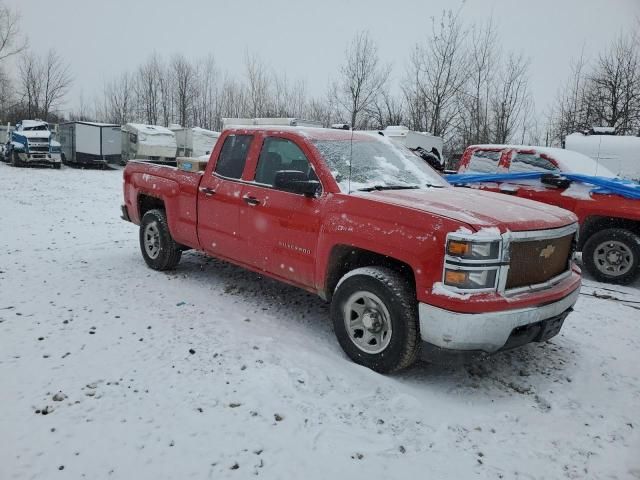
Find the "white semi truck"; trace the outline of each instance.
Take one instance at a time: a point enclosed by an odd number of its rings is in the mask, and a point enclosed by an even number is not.
[[[14,166],[41,165],[49,165],[58,170],[61,166],[61,144],[52,138],[53,134],[48,123],[40,120],[23,120],[15,125],[15,129],[8,134],[7,142],[1,152],[3,161],[9,162]]]

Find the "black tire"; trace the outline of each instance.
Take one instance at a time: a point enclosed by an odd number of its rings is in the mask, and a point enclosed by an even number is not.
[[[634,281],[640,274],[640,236],[628,230],[620,228],[612,228],[599,231],[590,236],[584,244],[582,255],[583,264],[591,275],[596,279],[600,281],[618,284],[628,284]],[[602,255],[608,248],[615,259],[619,259],[618,255],[622,255],[624,264],[630,265],[630,269],[624,268],[618,264],[602,260]],[[620,273],[615,273],[617,268]]]
[[[53,168],[56,169],[61,169],[61,163],[59,162],[57,162],[53,164]]]
[[[14,167],[18,167],[22,166],[22,163],[19,158],[19,155],[16,151],[12,152],[11,161],[11,165]]]
[[[387,268],[379,267],[364,267],[351,271],[339,282],[332,299],[331,308],[331,316],[336,336],[343,350],[354,362],[381,373],[391,373],[407,367],[415,361],[419,350],[418,304],[416,300],[414,287],[400,274]],[[363,293],[372,294],[380,300],[389,314],[391,327],[390,337],[385,348],[378,352],[370,353],[357,346],[346,326],[345,315],[353,316],[352,311],[344,312],[349,302]],[[362,336],[368,332],[362,329]],[[380,343],[377,347],[382,347],[385,343]]]
[[[161,271],[173,269],[180,261],[182,252],[172,237],[170,233],[166,217],[165,210],[155,209],[146,212],[143,217],[140,225],[139,238],[142,255],[145,261],[150,268]],[[146,246],[149,242],[157,230],[157,243],[156,248],[148,250]]]

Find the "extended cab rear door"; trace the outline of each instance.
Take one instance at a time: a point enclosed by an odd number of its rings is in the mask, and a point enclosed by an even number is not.
[[[255,136],[251,134],[231,134],[227,135],[215,161],[214,168],[206,170],[200,184],[198,195],[198,235],[201,247],[209,254],[246,263],[247,247],[246,237],[242,237],[239,222],[240,212],[246,205],[243,200],[243,175],[255,142]]]
[[[317,197],[308,197],[303,195],[280,190],[274,186],[275,173],[282,170],[296,170],[304,173],[309,180],[318,180],[311,161],[312,155],[306,144],[292,134],[264,134],[261,139],[261,148],[256,164],[251,167],[254,171],[250,182],[245,185],[243,200],[246,204],[245,212],[240,218],[241,229],[248,242],[249,248],[247,252],[251,259],[254,267],[290,281],[301,286],[314,288],[315,260],[321,222],[321,204],[325,201],[319,190]]]

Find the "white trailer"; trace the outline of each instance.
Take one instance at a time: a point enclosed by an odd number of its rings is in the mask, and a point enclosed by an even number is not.
[[[115,124],[93,122],[76,121],[60,124],[58,130],[58,138],[62,147],[62,161],[66,164],[91,165],[105,165],[109,163],[120,163],[122,156],[121,127]]]
[[[602,165],[620,177],[631,179],[640,180],[640,137],[611,135],[608,131],[603,132],[602,129],[594,129],[594,134],[574,133],[566,136],[564,145],[565,149],[578,152],[588,156],[595,160],[598,165]]]
[[[148,160],[163,163],[175,164],[177,153],[177,147],[175,134],[170,129],[160,126],[148,125],[133,123],[128,123],[122,127],[122,162],[125,163],[130,160],[135,159]]]
[[[177,146],[177,157],[199,157],[209,155],[212,151],[221,133],[197,127],[187,128],[170,126],[170,129],[175,133]]]

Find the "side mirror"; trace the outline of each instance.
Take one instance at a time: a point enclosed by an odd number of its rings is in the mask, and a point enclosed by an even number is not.
[[[291,170],[284,170],[276,172],[274,183],[274,187],[278,189],[292,193],[304,195],[308,197],[315,197],[320,189],[320,183],[315,180],[309,180],[307,175],[301,171]]]
[[[553,186],[559,188],[566,189],[571,185],[572,181],[560,175],[556,174],[545,174],[541,176],[541,182],[546,185]]]

